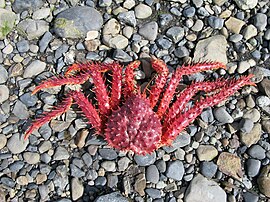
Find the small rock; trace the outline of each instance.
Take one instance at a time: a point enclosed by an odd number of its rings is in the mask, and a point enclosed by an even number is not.
[[[213,61],[217,61],[227,64],[227,57],[226,53],[227,41],[225,37],[221,35],[215,35],[217,36],[213,36],[206,39],[201,40],[197,43],[194,54],[194,61],[200,61],[201,59],[206,60]]]
[[[241,142],[242,142],[248,147],[249,147],[254,144],[256,144],[259,140],[261,136],[262,131],[261,124],[257,123],[253,126],[253,127],[251,131],[246,133],[242,132],[240,134],[240,138]]]
[[[138,194],[141,196],[144,196],[145,194],[146,183],[145,174],[141,173],[140,175],[139,173],[136,177],[136,178],[134,186],[135,191],[139,193]]]
[[[150,154],[146,154],[145,156],[141,155],[135,155],[134,158],[135,162],[140,166],[148,166],[154,163],[156,159],[156,153],[154,152]]]
[[[241,61],[238,66],[238,69],[237,70],[239,74],[243,74],[245,72],[251,67],[248,61]]]
[[[210,145],[200,145],[196,151],[196,153],[200,161],[210,161],[214,159],[218,154],[218,152],[216,148],[214,146]]]
[[[23,139],[22,137],[21,139],[19,133],[17,133],[13,135],[8,139],[7,146],[8,148],[12,154],[18,154],[25,150],[28,144],[29,144],[29,140],[28,139],[24,140]]]
[[[205,162],[207,161],[203,162],[200,164],[200,168],[201,174],[203,174],[205,177],[210,178],[214,177],[215,173],[216,175],[217,169],[217,165],[213,162]]]
[[[227,200],[227,196],[224,190],[215,182],[206,178],[199,174],[197,174],[192,180],[185,193],[185,198],[183,199],[187,202],[198,202],[203,200],[209,202],[226,202]]]
[[[0,150],[5,147],[7,142],[7,138],[4,134],[0,134]]]
[[[246,133],[250,133],[254,126],[254,124],[252,120],[248,119],[242,119],[239,124],[240,130],[241,132]]]
[[[126,170],[130,162],[130,161],[127,157],[123,157],[117,162],[118,164],[118,169],[119,171],[123,171]]]
[[[13,10],[17,13],[21,13],[23,11],[32,10],[36,10],[40,8],[44,5],[45,2],[41,0],[26,0],[28,1],[22,0],[16,0],[12,5]]]
[[[1,84],[5,83],[8,79],[8,73],[6,69],[1,65],[0,66],[0,84]]]
[[[259,145],[253,145],[249,148],[248,153],[249,155],[254,158],[261,160],[265,158],[266,156],[266,151]]]
[[[149,188],[148,187],[145,191],[147,194],[148,195],[153,199],[156,199],[161,198],[161,191],[157,189]]]
[[[225,107],[221,107],[214,109],[214,115],[217,120],[221,123],[224,124],[229,123],[233,123],[234,119],[231,116],[227,111]]]
[[[156,39],[158,31],[158,24],[155,22],[150,22],[146,24],[139,28],[139,34],[143,36],[146,39],[150,41],[154,41]]]
[[[99,153],[102,158],[106,160],[112,160],[116,159],[118,155],[117,154],[115,150],[113,149],[105,149],[101,148],[103,149],[99,149]]]
[[[235,177],[237,179],[241,180],[241,179],[243,175],[241,167],[241,159],[237,156],[233,154],[226,152],[222,152],[219,156],[217,162],[218,167],[220,171],[229,176]]]
[[[16,181],[19,185],[24,186],[28,184],[29,182],[28,183],[28,178],[25,176],[19,176],[16,180]]]
[[[111,19],[104,24],[103,31],[103,35],[110,35],[115,36],[119,34],[121,28],[120,23],[115,19],[113,18]]]
[[[35,164],[39,163],[40,159],[40,155],[39,153],[29,152],[24,152],[23,155],[24,160],[29,164]]]
[[[39,60],[34,60],[34,61],[30,63],[31,64],[27,66],[24,72],[23,77],[26,78],[32,78],[30,77],[36,76],[45,70],[46,66],[46,63]]]
[[[243,35],[246,40],[248,40],[255,36],[257,36],[257,28],[253,25],[251,24],[247,26],[243,31]]]
[[[53,38],[53,37],[51,33],[51,32],[48,31],[46,32],[45,33],[39,41],[38,43],[39,45],[39,51],[42,53],[45,51],[48,45]]]
[[[3,40],[9,32],[13,29],[15,22],[16,18],[17,18],[16,14],[11,11],[10,11],[6,9],[0,8],[0,40]]]
[[[261,161],[260,160],[252,159],[248,159],[246,162],[247,175],[251,177],[253,177],[257,176],[260,170],[261,165]]]
[[[137,22],[136,19],[134,11],[126,11],[128,12],[123,12],[118,14],[117,18],[122,22],[126,24],[131,26],[136,27]]]
[[[57,147],[53,157],[54,160],[62,160],[67,159],[69,158],[69,154],[67,150],[63,147]]]
[[[260,113],[256,108],[252,108],[254,109],[251,109],[245,112],[243,116],[243,118],[251,119],[254,123],[259,121],[260,117]]]
[[[262,108],[270,105],[270,98],[266,96],[258,96],[256,99],[256,103],[259,107],[263,107]]]
[[[195,11],[196,11],[194,7],[188,7],[183,10],[183,15],[188,18],[191,17],[193,17],[195,15]]]
[[[234,0],[238,7],[243,10],[251,9],[255,8],[258,2],[258,0]]]
[[[147,168],[146,173],[146,180],[155,184],[157,184],[159,180],[159,173],[157,167],[155,165],[151,165]]]
[[[89,131],[85,129],[83,129],[83,130],[79,132],[78,138],[76,138],[76,142],[75,143],[78,147],[79,148],[83,148],[85,144],[86,139],[89,133]]]
[[[245,22],[237,18],[231,17],[227,20],[226,19],[225,25],[227,29],[233,33],[238,34],[239,34],[242,28],[245,24]]]
[[[99,0],[99,6],[102,7],[108,7],[112,4],[112,0]]]
[[[105,161],[101,163],[101,167],[105,169],[106,171],[111,172],[115,171],[115,168],[116,166],[114,161]]]
[[[267,15],[262,13],[257,13],[254,17],[254,25],[256,26],[259,31],[261,31],[265,30],[265,29],[267,25]]]
[[[129,200],[121,195],[119,192],[115,192],[101,196],[100,196],[93,202],[129,202]]]
[[[125,51],[118,49],[116,49],[113,53],[113,59],[118,61],[120,62],[124,62],[122,63],[127,62],[131,62],[133,60],[131,56],[126,53]]]
[[[214,16],[210,16],[208,19],[208,23],[212,28],[217,29],[221,29],[223,27],[224,23],[224,19],[219,18]]]
[[[57,35],[63,38],[85,38],[88,31],[90,31],[94,30],[99,31],[101,28],[103,24],[103,19],[100,13],[95,9],[91,7],[85,6],[76,6],[78,7],[73,7],[63,11],[63,12],[59,13],[54,21],[54,30]]]
[[[167,166],[166,176],[169,178],[179,181],[183,178],[184,172],[185,172],[184,167],[182,162],[178,160],[176,160],[174,161],[169,163],[168,168]]]
[[[134,9],[136,18],[140,19],[144,19],[150,17],[152,13],[152,11],[151,7],[144,4],[138,4]]]
[[[71,192],[72,200],[76,200],[75,201],[79,199],[81,196],[82,198],[82,196],[84,192],[84,187],[81,181],[77,178],[72,178],[71,181]]]
[[[5,85],[0,85],[0,103],[2,103],[8,99],[9,97],[9,88]]]
[[[50,12],[50,8],[42,8],[40,9],[35,11],[32,16],[33,19],[39,19],[37,20],[42,19],[43,19],[47,18],[50,14],[51,10]]]
[[[29,112],[26,106],[19,100],[17,100],[14,107],[12,111],[12,113],[20,119],[25,119],[29,118]]]
[[[259,187],[260,190],[265,196],[270,197],[270,165],[266,165],[268,166],[263,167],[257,180]]]

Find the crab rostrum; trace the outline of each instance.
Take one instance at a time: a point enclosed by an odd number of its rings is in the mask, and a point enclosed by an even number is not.
[[[225,65],[218,62],[208,62],[186,65],[177,68],[170,79],[168,69],[164,62],[158,59],[151,59],[152,68],[157,72],[154,84],[149,87],[147,86],[143,92],[135,82],[134,77],[134,70],[139,67],[140,61],[133,62],[126,66],[125,71],[123,66],[116,62],[110,63],[98,63],[90,62],[83,64],[74,64],[67,69],[65,76],[59,77],[55,77],[45,81],[35,88],[33,94],[45,88],[50,88],[67,84],[71,85],[82,84],[91,78],[94,85],[94,91],[97,102],[96,106],[80,91],[70,91],[60,104],[59,104],[51,111],[45,113],[35,120],[25,133],[25,139],[35,130],[47,122],[68,111],[73,103],[78,105],[84,115],[95,130],[97,135],[103,136],[110,146],[119,150],[126,151],[132,151],[137,154],[148,154],[165,145],[171,145],[173,141],[197,116],[201,114],[204,108],[211,107],[226,99],[238,90],[245,85],[256,85],[250,81],[252,75],[246,76],[231,80],[221,79],[214,81],[208,81],[194,82],[180,93],[176,93],[176,89],[184,75],[190,75],[198,72],[223,68],[225,69]],[[187,103],[200,91],[204,91],[206,96],[195,102],[193,106],[187,109]],[[110,91],[106,86],[103,74],[108,71],[112,73]]]

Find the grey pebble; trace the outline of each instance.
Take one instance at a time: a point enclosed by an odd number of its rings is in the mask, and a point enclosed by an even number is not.
[[[5,83],[8,79],[8,73],[6,69],[1,65],[0,66],[0,84],[1,84]]]
[[[247,133],[251,132],[252,128],[253,130],[254,122],[250,119],[245,119],[245,118],[241,120],[239,124],[240,129],[243,133]]]
[[[148,195],[153,199],[161,198],[161,191],[157,189],[151,188],[147,188],[145,191],[147,194]]]
[[[172,42],[168,39],[164,37],[162,37],[158,39],[157,38],[156,43],[158,46],[159,47],[162,49],[165,49],[166,50],[170,48],[172,44]]]
[[[179,181],[183,178],[184,172],[185,172],[184,167],[182,162],[178,160],[176,160],[174,161],[169,163],[167,168],[166,175],[169,178]]]
[[[52,33],[48,31],[46,32],[45,33],[39,41],[38,43],[39,47],[39,51],[42,53],[45,51],[48,46],[50,42],[53,38],[52,34],[50,34]]]
[[[160,15],[159,16],[159,24],[162,26],[166,26],[167,25],[173,20],[173,16],[169,14],[162,14]]]
[[[158,183],[159,179],[159,173],[156,165],[150,165],[146,170],[146,180],[155,184]]]
[[[247,152],[251,157],[261,160],[265,158],[266,156],[266,151],[259,145],[252,145],[248,150],[248,152]]]
[[[144,24],[141,28],[140,26],[138,33],[146,39],[150,41],[154,41],[156,39],[158,31],[158,24],[155,22],[151,22]]]
[[[98,197],[94,202],[129,202],[129,200],[123,196],[118,192],[114,192],[109,194],[103,195]]]
[[[214,115],[217,120],[221,123],[224,124],[228,123],[232,123],[234,120],[231,116],[227,111],[225,107],[221,107],[214,109]]]
[[[45,2],[42,0],[26,0],[28,1],[22,0],[16,0],[12,5],[13,10],[17,13],[21,13],[23,11],[32,10],[32,11],[42,7]]]
[[[0,85],[0,103],[2,103],[8,99],[9,97],[9,88],[5,85]]]
[[[193,17],[195,15],[195,11],[196,11],[194,7],[187,7],[189,8],[185,8],[183,11],[183,15],[186,17]]]
[[[156,162],[156,166],[159,171],[159,172],[164,173],[166,170],[166,162],[163,160],[159,160]]]
[[[246,162],[246,170],[247,168],[246,172],[248,176],[253,177],[257,176],[260,170],[261,165],[261,161],[260,160],[252,159],[248,159]]]
[[[69,158],[69,154],[67,150],[65,150],[67,149],[61,146],[58,146],[56,149],[56,150],[53,157],[54,160],[62,160],[67,159]]]
[[[205,161],[200,164],[200,167],[201,175],[202,173],[205,177],[209,178],[213,178],[215,175],[217,171],[217,166],[214,162],[210,161],[210,162]]]
[[[31,93],[27,93],[23,94],[21,97],[20,95],[20,99],[24,105],[25,104],[27,107],[31,107],[34,106],[37,102],[38,99],[36,95],[32,95]]]
[[[8,177],[1,177],[0,181],[1,183],[2,184],[8,187],[13,188],[16,184],[14,180]]]
[[[23,161],[15,161],[15,162],[9,165],[9,168],[11,172],[17,172],[21,169],[22,169],[25,164]]]
[[[267,15],[262,13],[257,13],[254,17],[254,19],[253,17],[255,28],[256,26],[258,30],[261,31],[265,30],[265,29],[267,25]]]
[[[90,167],[91,166],[93,161],[92,156],[88,153],[84,153],[86,154],[83,154],[82,158],[84,162],[87,166],[88,167]]]
[[[107,182],[107,181],[106,177],[102,176],[100,176],[96,178],[95,181],[95,186],[105,186]]]
[[[19,133],[15,133],[17,134],[14,134],[8,139],[7,146],[11,153],[14,154],[18,154],[25,150],[28,144],[29,144],[29,140],[28,139],[24,140],[23,139],[23,138],[19,136],[21,135]]]
[[[210,16],[208,19],[208,23],[212,28],[217,29],[221,29],[223,27],[224,23],[224,19],[219,18],[214,16]]]
[[[45,70],[46,66],[46,63],[39,60],[35,60],[29,64],[26,68],[23,75],[24,78],[30,78],[34,76],[36,76]]]
[[[140,166],[148,166],[152,164],[156,161],[156,154],[157,153],[153,152],[150,154],[146,154],[145,156],[141,155],[137,155],[137,153],[134,157],[135,162]]]
[[[174,52],[175,56],[179,58],[183,58],[184,57],[189,56],[189,50],[184,46],[179,46],[181,47],[177,47]]]
[[[76,166],[72,164],[70,164],[70,168],[71,176],[80,178],[81,177],[85,176],[85,172],[81,170],[81,169]]]
[[[28,40],[22,40],[16,43],[17,50],[21,53],[24,53],[28,51],[30,49],[29,42]]]
[[[128,25],[132,25],[130,26],[136,27],[137,21],[136,22],[135,12],[133,11],[126,11],[128,12],[123,12],[118,14],[117,18],[123,23],[127,24]]]
[[[25,104],[23,104],[20,100],[16,100],[18,101],[16,102],[14,107],[12,111],[12,113],[20,119],[27,119],[29,116],[29,112]]]
[[[172,39],[174,43],[177,43],[178,42],[184,37],[185,33],[184,28],[179,27],[175,26],[170,28],[169,28],[166,33],[167,36]]]
[[[206,109],[202,112],[200,116],[201,116],[202,120],[207,123],[210,123],[214,121],[214,118],[212,108],[208,108]]]
[[[259,95],[256,99],[256,104],[260,107],[265,107],[269,105],[270,105],[270,98],[266,96],[262,95],[260,97]]]
[[[249,192],[245,192],[244,194],[243,192],[244,201],[247,202],[258,202],[259,200],[259,196]]]
[[[102,158],[108,160],[112,160],[116,159],[118,155],[117,154],[115,150],[111,149],[107,149],[101,148],[100,150],[99,148],[99,153]]]
[[[118,49],[116,49],[113,53],[113,58],[116,60],[120,62],[131,62],[133,60],[131,56],[126,53],[125,51]]]

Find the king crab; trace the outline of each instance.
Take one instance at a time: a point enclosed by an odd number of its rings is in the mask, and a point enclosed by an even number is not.
[[[202,71],[212,70],[220,68],[226,68],[224,64],[217,62],[207,62],[190,65],[185,65],[176,69],[171,78],[168,80],[169,71],[164,62],[158,59],[151,59],[152,68],[158,73],[155,82],[148,94],[147,90],[141,92],[140,88],[134,82],[134,70],[139,67],[140,62],[136,61],[128,64],[122,77],[123,66],[116,62],[108,64],[90,62],[83,64],[75,64],[69,67],[63,77],[55,77],[45,81],[35,88],[33,94],[43,89],[68,84],[74,85],[84,83],[91,77],[95,86],[95,92],[97,103],[97,109],[81,91],[70,91],[60,104],[55,107],[51,112],[47,112],[35,120],[27,130],[24,137],[26,139],[35,130],[47,122],[68,111],[72,104],[75,103],[79,106],[88,121],[99,135],[103,136],[110,146],[119,150],[128,151],[132,150],[134,153],[144,155],[150,153],[163,146],[171,145],[173,140],[199,115],[201,114],[204,108],[211,107],[217,104],[232,95],[238,90],[245,85],[255,85],[250,81],[251,75],[229,80],[221,79],[212,82],[208,81],[196,82],[189,86],[181,92],[175,95],[176,89],[183,75],[190,75]],[[186,106],[190,99],[200,91],[208,93],[213,92],[213,94],[199,100],[190,108],[186,111]],[[111,89],[109,93],[107,89],[102,74],[108,71],[112,71]]]

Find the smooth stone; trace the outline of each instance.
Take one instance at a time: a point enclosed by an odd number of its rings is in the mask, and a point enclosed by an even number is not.
[[[238,34],[239,34],[242,28],[245,24],[245,22],[239,19],[234,17],[230,17],[227,21],[226,19],[225,25],[227,29],[233,33]]]
[[[119,34],[121,27],[120,23],[117,20],[113,18],[111,19],[104,24],[103,31],[103,35],[110,35],[115,36]]]
[[[156,165],[150,165],[146,170],[146,180],[152,183],[157,184],[159,180],[159,173]]]
[[[213,162],[209,162],[205,161],[200,164],[200,168],[201,174],[208,178],[213,178],[215,175],[217,171],[217,167],[218,168],[216,164]]]
[[[242,119],[239,124],[240,130],[241,132],[246,133],[250,133],[252,130],[254,126],[254,124],[252,120],[248,119]]]
[[[29,92],[30,93],[26,93],[20,96],[20,101],[28,107],[32,107],[33,106],[37,103],[38,99],[37,96],[33,95]]]
[[[259,189],[265,196],[270,197],[270,165],[266,165],[268,166],[263,167],[257,180],[258,186],[259,184]]]
[[[113,160],[117,158],[118,156],[115,150],[113,149],[108,149],[102,148],[98,150],[99,153],[102,158],[106,160]]]
[[[112,2],[112,0],[99,0],[99,6],[102,7],[107,7],[111,6]]]
[[[143,25],[143,26],[139,28],[139,34],[142,36],[146,39],[150,41],[154,41],[156,39],[158,31],[158,24],[155,22],[150,22]]]
[[[224,23],[224,19],[219,18],[214,16],[210,16],[208,19],[208,24],[214,29],[221,29],[223,27]]]
[[[2,103],[8,99],[9,97],[9,88],[5,85],[0,85],[0,103]]]
[[[166,33],[166,34],[169,38],[173,40],[174,43],[176,43],[183,39],[183,38],[185,34],[184,28],[179,27],[175,26],[170,28],[169,28]]]
[[[115,171],[116,165],[114,161],[104,161],[101,163],[101,167],[105,169],[106,171],[111,172]]]
[[[259,196],[249,192],[245,192],[244,194],[243,192],[244,201],[247,202],[258,202],[259,198]]]
[[[256,103],[259,107],[263,107],[262,108],[270,105],[270,98],[267,96],[258,96],[256,99]]]
[[[187,202],[201,202],[203,198],[203,200],[209,202],[225,202],[227,201],[227,197],[226,193],[215,181],[209,180],[198,173],[192,180],[185,193],[185,198],[183,199]]]
[[[167,168],[166,175],[167,177],[172,179],[178,181],[182,180],[185,170],[183,164],[180,160],[176,160],[174,161],[169,163]]]
[[[34,60],[34,61],[30,63],[31,64],[27,66],[24,72],[23,77],[26,78],[32,78],[30,77],[36,76],[45,70],[46,66],[46,63],[39,60]]]
[[[122,22],[126,24],[131,26],[136,27],[137,21],[136,22],[135,12],[133,11],[126,11],[128,12],[123,12],[118,14],[117,18]]]
[[[108,194],[97,197],[94,202],[129,202],[129,201],[126,197],[122,196],[119,192],[114,192],[109,194]]]
[[[245,72],[251,67],[248,61],[243,61],[239,62],[237,71],[239,74],[243,74]]]
[[[17,29],[20,30],[25,33],[26,36],[28,40],[31,40],[36,39],[42,36],[45,32],[49,31],[49,26],[48,22],[47,22],[43,20],[36,20],[30,19],[26,19],[22,21],[17,25]]]
[[[125,52],[125,51],[118,49],[117,49],[113,52],[113,56],[114,60],[116,60],[120,62],[129,62],[133,61],[132,57]]]
[[[30,115],[28,110],[25,104],[24,104],[19,100],[17,100],[12,111],[12,113],[20,119],[25,119],[29,118],[29,114]]]
[[[25,53],[26,52],[30,49],[29,42],[28,40],[22,40],[18,42],[17,42],[16,46],[18,51],[21,53]]]
[[[216,148],[214,146],[210,145],[200,145],[196,151],[196,153],[198,157],[199,161],[210,161],[214,159],[218,154],[218,152]]]
[[[248,26],[244,28],[243,33],[242,33],[244,38],[247,40],[251,39],[253,37],[257,36],[258,30],[257,32],[257,28],[253,25],[252,24],[248,25]]]
[[[152,199],[156,199],[161,198],[161,191],[157,189],[151,188],[147,188],[145,191],[149,197],[150,196]]]
[[[35,11],[32,16],[33,19],[43,19],[47,18],[50,14],[51,11],[50,8],[42,8],[40,9]]]
[[[95,9],[91,7],[83,6],[76,6],[78,7],[73,7],[65,10],[57,15],[57,16],[54,22],[54,30],[57,35],[63,38],[82,38],[86,37],[87,32],[95,30],[98,31],[100,30],[103,24],[103,19],[101,14]]]
[[[18,154],[25,150],[29,143],[29,139],[23,140],[23,138],[19,136],[21,135],[18,133],[17,133],[13,135],[8,139],[7,143],[7,147],[12,154]]]
[[[252,108],[254,109],[251,109],[245,112],[243,116],[243,118],[247,118],[252,120],[254,123],[259,121],[260,117],[260,113],[256,108]]]
[[[7,142],[7,138],[4,134],[0,134],[0,150],[5,147]]]
[[[267,15],[263,13],[257,13],[254,17],[254,22],[255,28],[256,26],[258,30],[261,31],[265,30],[265,29],[267,25]]]
[[[138,4],[134,9],[136,18],[141,19],[145,19],[151,16],[152,15],[152,11],[151,7],[144,4]]]
[[[259,173],[261,165],[261,161],[260,160],[252,159],[248,159],[246,162],[246,172],[248,176],[253,177],[257,176]]]
[[[238,7],[243,10],[246,10],[255,8],[258,2],[258,0],[234,0]]]
[[[261,124],[257,123],[255,123],[251,131],[249,132],[241,132],[240,134],[240,138],[241,142],[245,144],[248,148],[249,147],[254,144],[255,144],[259,141],[261,136],[262,130]]]
[[[13,10],[17,13],[20,13],[24,11],[31,10],[36,10],[40,8],[44,5],[45,2],[42,0],[15,0],[15,1],[12,5]]]
[[[146,154],[145,156],[141,155],[137,155],[137,153],[134,157],[135,162],[140,166],[148,166],[152,164],[156,161],[156,153],[154,152],[150,154]]]
[[[206,60],[213,61],[217,61],[227,64],[227,57],[226,53],[227,41],[225,37],[221,35],[215,35],[217,36],[213,36],[206,39],[201,40],[197,43],[194,54],[194,61],[200,61],[203,59],[205,62]]]
[[[39,45],[39,50],[42,54],[44,52],[53,38],[53,34],[52,36],[51,32],[48,31],[46,32],[45,33],[39,41],[38,43]]]
[[[17,18],[16,14],[11,11],[1,8],[0,9],[0,40],[3,40],[9,32],[13,29],[15,22]]]
[[[224,124],[229,123],[233,123],[234,119],[231,116],[227,111],[225,107],[221,107],[214,109],[214,115],[217,120],[221,123]]]
[[[84,187],[82,182],[77,178],[72,178],[71,181],[71,192],[72,200],[77,200],[83,196],[84,191]]]
[[[40,162],[40,155],[39,153],[29,152],[24,152],[23,155],[23,157],[26,163],[27,162],[29,164],[36,164]]]
[[[0,66],[0,84],[1,84],[5,83],[8,79],[8,73],[6,69],[1,65]]]
[[[64,160],[69,158],[70,157],[68,151],[63,147],[57,147],[53,157],[54,160]]]
[[[259,145],[252,145],[249,149],[247,153],[252,157],[256,159],[262,160],[263,159],[266,157],[266,153],[265,149],[264,149]]]

